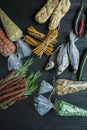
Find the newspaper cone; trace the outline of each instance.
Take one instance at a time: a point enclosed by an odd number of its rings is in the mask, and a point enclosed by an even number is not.
[[[23,33],[21,29],[7,16],[4,11],[0,8],[0,18],[4,28],[8,37],[11,41],[17,41],[22,37]]]

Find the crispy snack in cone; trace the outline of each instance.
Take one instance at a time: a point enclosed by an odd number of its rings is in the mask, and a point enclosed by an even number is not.
[[[8,37],[11,41],[17,41],[22,37],[23,33],[21,29],[8,17],[4,11],[0,8],[0,18],[4,28]]]
[[[73,93],[78,92],[82,90],[86,90],[87,88],[87,82],[81,81],[74,81],[62,79],[58,79],[55,83],[55,88],[58,95],[63,95]]]
[[[61,0],[53,12],[53,13],[50,19],[49,28],[51,30],[56,29],[59,25],[61,20],[65,15],[68,11],[70,7],[70,0]]]
[[[38,23],[42,23],[41,24],[46,22],[50,17],[53,12],[53,11],[58,4],[59,2],[59,0],[47,0],[46,4],[42,7],[40,11],[39,10],[35,17],[35,19]]]
[[[51,30],[53,31],[49,31],[47,35],[40,45],[33,50],[33,51],[36,55],[40,56],[40,59],[47,48],[48,47],[49,47],[48,51],[48,55],[52,54],[53,50],[53,44],[55,44],[51,41],[53,41],[57,38],[58,34],[58,30]]]

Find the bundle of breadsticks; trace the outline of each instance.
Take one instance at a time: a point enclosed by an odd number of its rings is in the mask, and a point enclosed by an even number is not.
[[[27,28],[27,33],[29,34],[25,36],[25,41],[30,45],[34,47],[37,47],[32,51],[41,58],[44,52],[46,55],[51,55],[54,49],[54,46],[53,45],[58,41],[56,39],[58,35],[58,30],[54,29],[56,30],[53,30],[49,31],[47,35],[44,34],[36,30],[34,27],[31,26]],[[32,36],[34,37],[31,37]]]

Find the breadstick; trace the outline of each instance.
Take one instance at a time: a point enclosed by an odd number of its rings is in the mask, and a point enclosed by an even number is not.
[[[49,28],[51,30],[56,29],[59,25],[61,20],[65,15],[68,11],[70,7],[70,0],[61,0],[60,2],[55,9],[50,19]]]
[[[46,4],[42,7],[40,11],[36,14],[35,19],[38,23],[42,23],[41,24],[46,22],[49,18],[53,12],[53,11],[58,4],[59,2],[59,0],[47,0]]]

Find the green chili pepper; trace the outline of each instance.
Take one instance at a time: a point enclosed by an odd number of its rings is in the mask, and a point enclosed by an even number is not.
[[[80,64],[79,71],[77,79],[80,81],[82,76],[83,71],[85,63],[87,59],[87,49],[84,53]]]
[[[86,23],[86,28],[85,37],[87,37],[87,25]]]
[[[81,6],[79,8],[75,19],[74,30],[75,34],[78,35],[78,26],[81,14],[83,10],[85,5],[84,0],[82,0]]]
[[[55,101],[54,108],[57,113],[57,115],[62,116],[80,116],[87,117],[87,110],[85,110],[76,106],[64,101]]]

